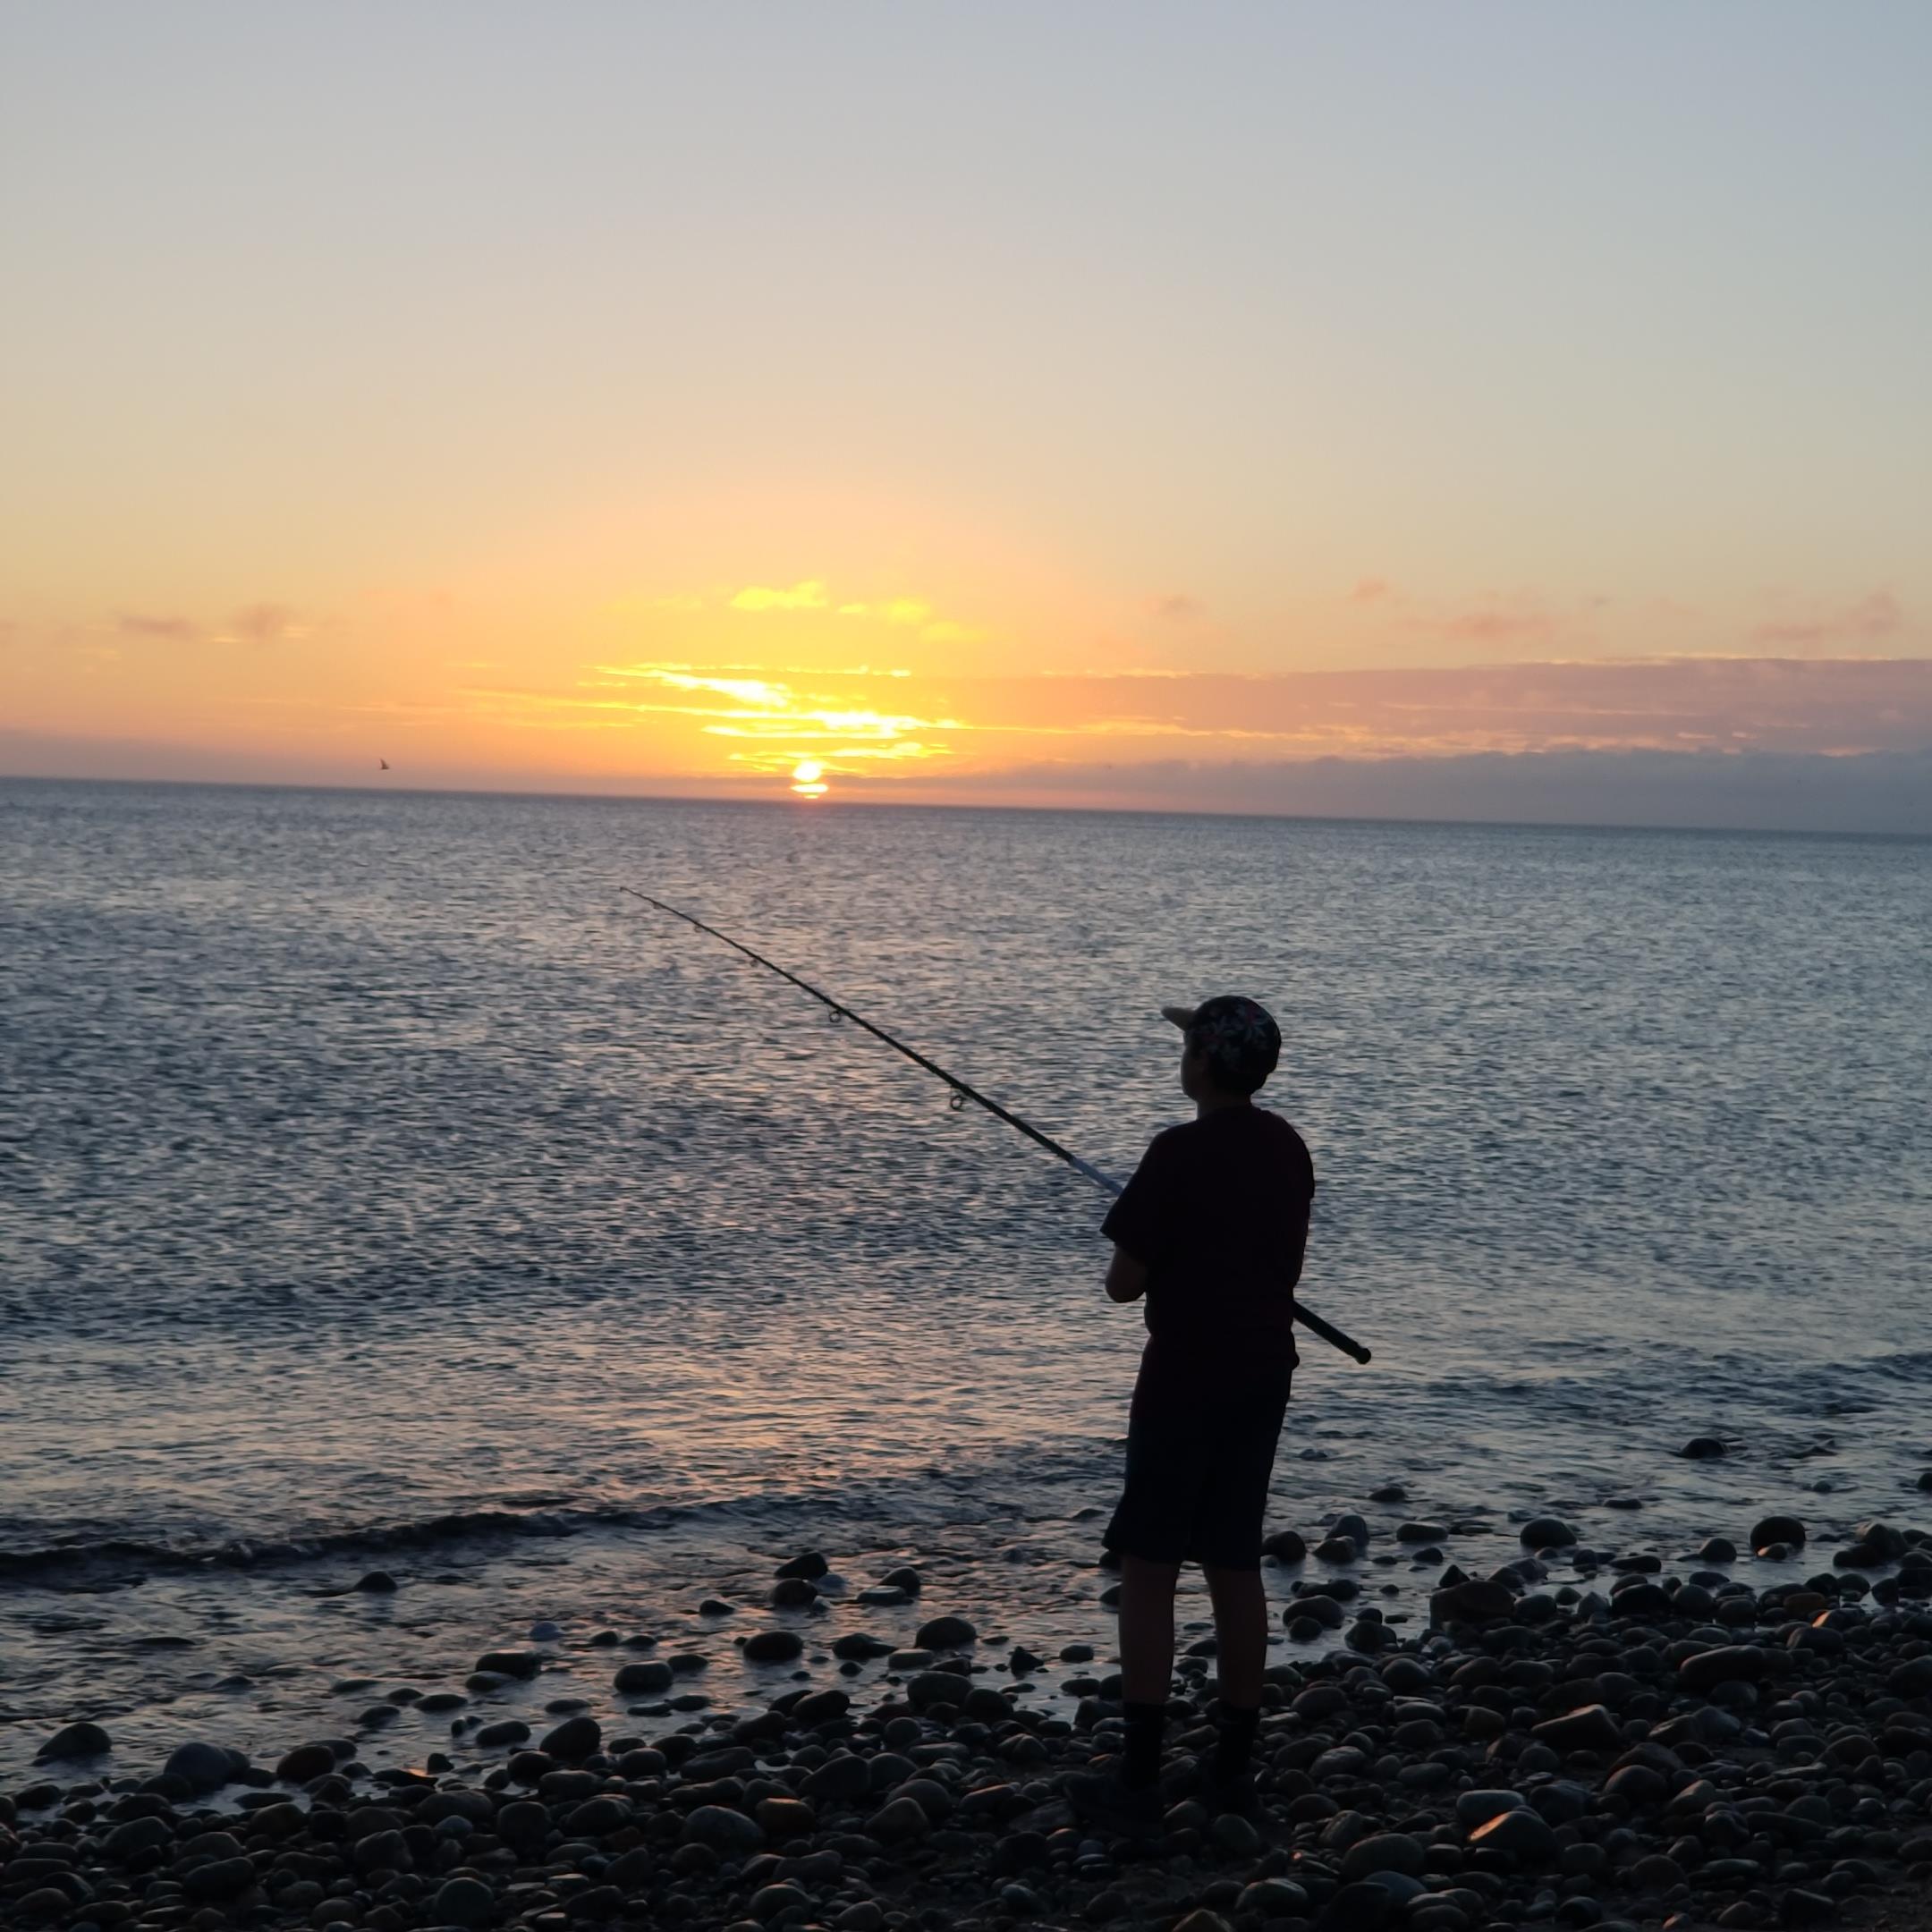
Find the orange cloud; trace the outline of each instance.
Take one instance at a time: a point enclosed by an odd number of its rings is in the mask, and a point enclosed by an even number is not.
[[[1849,606],[1808,620],[1761,623],[1750,633],[1750,640],[1758,645],[1815,648],[1843,642],[1872,643],[1897,634],[1904,625],[1904,614],[1891,591],[1881,589]]]
[[[538,729],[673,732],[694,777],[737,765],[757,774],[788,771],[802,758],[822,765],[821,779],[945,769],[980,775],[1037,760],[1050,743],[1056,759],[1075,766],[1192,758],[1215,751],[1235,761],[1329,757],[1372,759],[1570,750],[1757,750],[1816,754],[1911,750],[1932,744],[1932,662],[1922,660],[1682,658],[1553,662],[1261,675],[1183,673],[1149,678],[1123,674],[949,678],[866,672],[748,675],[748,665],[706,672],[655,665],[598,667],[570,692],[474,691],[479,714]]]
[[[819,610],[826,608],[829,601],[825,584],[818,580],[807,580],[783,589],[752,585],[738,590],[729,600],[729,606],[735,610],[750,613],[778,611]]]
[[[126,636],[173,641],[191,641],[201,633],[199,626],[187,618],[157,616],[136,613],[118,614],[114,621],[116,631]]]

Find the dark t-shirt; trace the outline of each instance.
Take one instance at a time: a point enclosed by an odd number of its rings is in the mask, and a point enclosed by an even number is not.
[[[1292,1292],[1300,1276],[1315,1179],[1308,1149],[1295,1129],[1278,1114],[1246,1104],[1225,1107],[1159,1133],[1103,1223],[1102,1233],[1149,1269],[1144,1315],[1150,1339],[1143,1364],[1142,1385],[1279,1377],[1298,1360],[1292,1337]]]

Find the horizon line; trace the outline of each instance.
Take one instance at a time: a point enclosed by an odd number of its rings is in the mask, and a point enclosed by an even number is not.
[[[829,810],[1050,814],[1074,817],[1208,818],[1287,823],[1664,835],[1688,834],[1723,838],[1792,838],[1932,843],[1932,832],[1868,829],[1640,823],[1617,821],[1490,818],[1229,809],[1178,806],[1111,806],[942,801],[870,798],[710,795],[694,793],[553,789],[496,789],[479,786],[400,784],[389,786],[343,783],[207,778],[155,778],[13,773],[0,770],[0,785],[46,785],[340,794],[377,799],[454,798],[586,802],[622,805],[704,805],[822,814]]]

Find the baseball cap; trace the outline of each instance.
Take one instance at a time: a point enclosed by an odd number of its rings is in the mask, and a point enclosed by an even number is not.
[[[1207,1056],[1231,1086],[1250,1092],[1263,1083],[1278,1063],[1282,1035],[1273,1017],[1255,1001],[1237,995],[1216,996],[1195,1006],[1164,1005],[1162,1015],[1184,1031],[1189,1045]]]

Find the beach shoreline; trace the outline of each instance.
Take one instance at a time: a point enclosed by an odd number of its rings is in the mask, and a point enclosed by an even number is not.
[[[1341,1932],[1349,1926],[1498,1927],[1892,1922],[1932,1880],[1932,1535],[1878,1522],[1837,1549],[1792,1518],[1768,1517],[1683,1559],[1594,1549],[1549,1516],[1509,1525],[1514,1555],[1465,1572],[1443,1555],[1485,1525],[1401,1521],[1393,1487],[1376,1516],[1333,1515],[1312,1549],[1284,1532],[1267,1567],[1280,1613],[1258,1757],[1259,1814],[1215,1817],[1193,1792],[1193,1757],[1211,1739],[1212,1640],[1184,1631],[1167,1748],[1167,1821],[1157,1843],[1129,1847],[1074,1820],[1059,1783],[1118,1745],[1117,1688],[1103,1645],[1042,1645],[964,1616],[943,1563],[843,1580],[816,1551],[733,1577],[698,1632],[595,1631],[576,1640],[549,1623],[481,1657],[462,1688],[363,1688],[370,1700],[341,1735],[292,1736],[257,1764],[211,1734],[142,1765],[80,1715],[0,1800],[0,1908],[19,1923],[114,1928],[268,1924],[369,1928],[631,1925],[1010,1928],[1071,1925]],[[736,1662],[755,1691],[723,1707],[708,1688]],[[394,1753],[400,1722],[441,1726],[444,1742]],[[1382,1596],[1395,1555],[1419,1594]],[[1079,1581],[1106,1608],[1104,1571]]]

